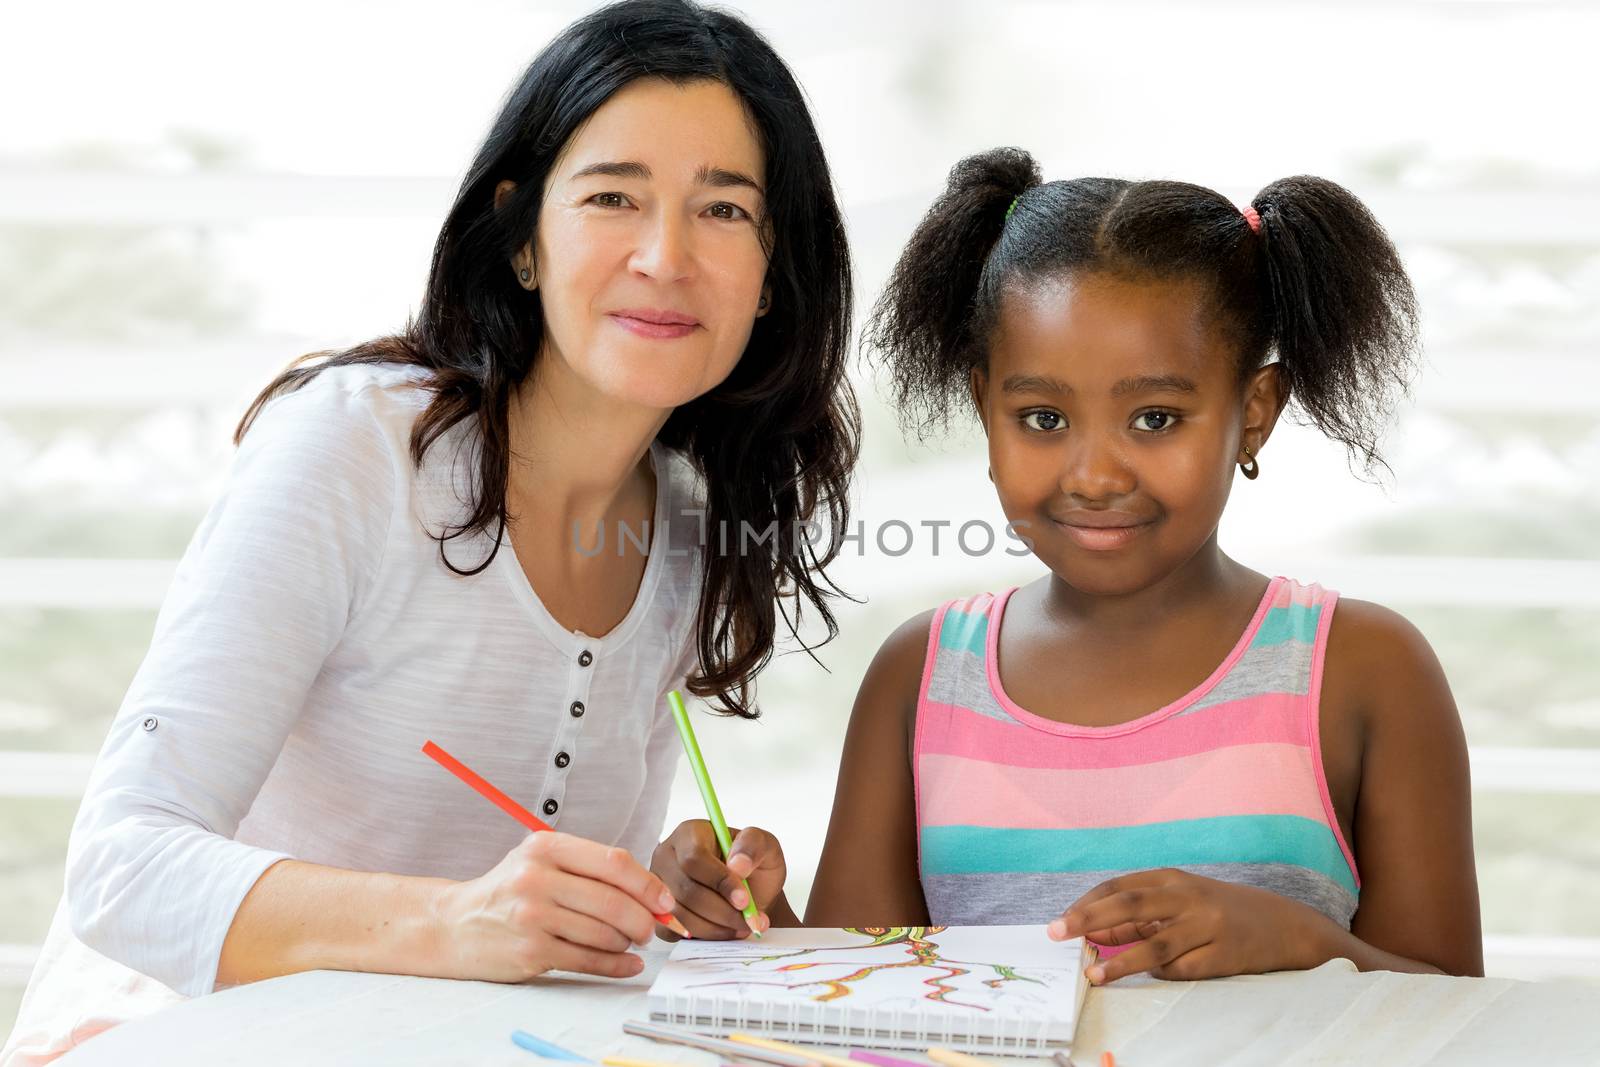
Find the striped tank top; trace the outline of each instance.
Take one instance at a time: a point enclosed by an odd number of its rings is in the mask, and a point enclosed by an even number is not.
[[[1004,693],[997,666],[998,635],[1009,595],[982,594],[944,604],[934,616],[916,713],[914,760],[920,875],[931,922],[942,925],[1047,923],[1091,887],[1121,874],[1166,866],[1267,889],[1308,904],[1347,929],[1357,904],[1360,876],[1333,812],[1322,765],[1318,728],[1318,704],[1327,638],[1337,593],[1274,577],[1246,630],[1228,656],[1200,686],[1163,708],[1122,724],[1092,728],[1048,720],[1018,706]]]

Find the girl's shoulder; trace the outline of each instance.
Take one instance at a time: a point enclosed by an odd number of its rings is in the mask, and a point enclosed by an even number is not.
[[[1361,736],[1371,738],[1375,730],[1425,734],[1441,730],[1459,732],[1460,719],[1439,658],[1419,628],[1400,613],[1374,602],[1340,597],[1329,628],[1320,702],[1325,710],[1353,718]]]

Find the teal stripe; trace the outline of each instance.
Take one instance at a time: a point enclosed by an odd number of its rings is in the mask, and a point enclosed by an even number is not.
[[[1295,604],[1285,608],[1270,608],[1250,647],[1263,647],[1277,645],[1293,640],[1309,644],[1314,643],[1323,605],[1301,605]]]
[[[922,870],[929,875],[951,874],[1141,870],[1169,866],[1230,863],[1288,863],[1321,873],[1354,894],[1358,891],[1335,837],[1325,824],[1294,815],[1244,815],[1161,822],[1127,827],[1060,829],[1017,829],[959,825],[923,827],[921,834]]]
[[[942,649],[964,650],[972,653],[982,660],[987,654],[987,615],[983,613],[971,614],[952,609],[945,613],[939,637],[939,644]]]

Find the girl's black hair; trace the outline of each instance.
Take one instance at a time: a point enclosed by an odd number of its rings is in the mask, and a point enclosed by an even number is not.
[[[887,364],[904,421],[924,432],[943,425],[968,396],[969,372],[985,363],[987,344],[1006,288],[1049,277],[1092,271],[1139,280],[1195,280],[1203,283],[1216,322],[1238,346],[1241,381],[1277,354],[1292,398],[1323,433],[1343,444],[1369,470],[1382,463],[1376,445],[1397,389],[1404,392],[1415,362],[1418,309],[1411,284],[1386,233],[1356,196],[1331,181],[1306,175],[1273,182],[1253,198],[1260,231],[1226,197],[1189,183],[1088,178],[1041,184],[1039,168],[1026,151],[1000,147],[963,160],[952,169],[945,190],[919,224],[872,313],[864,341]]]
[[[687,456],[703,476],[706,490],[704,529],[777,529],[777,536],[721,554],[706,544],[706,576],[698,613],[699,668],[687,687],[728,713],[755,718],[752,681],[773,655],[778,610],[793,634],[806,601],[820,614],[830,641],[838,630],[827,600],[839,592],[822,571],[838,552],[836,543],[814,552],[804,524],[815,515],[834,530],[847,527],[849,479],[859,452],[859,413],[845,372],[851,315],[851,273],[844,229],[821,144],[798,83],[768,42],[740,18],[684,0],[623,0],[575,21],[536,57],[510,93],[462,183],[438,237],[422,307],[403,332],[336,353],[314,353],[293,364],[258,396],[239,423],[237,443],[267,400],[295,389],[328,366],[396,362],[433,370],[431,401],[413,428],[409,449],[415,464],[450,427],[469,421],[481,444],[469,516],[435,535],[447,567],[467,576],[485,569],[503,543],[509,463],[508,400],[533,367],[544,334],[540,297],[518,285],[509,260],[535,233],[545,179],[573,133],[613,94],[640,78],[722,82],[741,100],[764,149],[770,312],[757,319],[742,358],[723,384],[672,413],[657,439]],[[495,535],[489,557],[464,570],[448,560],[448,541],[478,531]],[[513,180],[517,191],[498,212],[493,203],[496,184]],[[779,601],[794,597],[793,619]]]

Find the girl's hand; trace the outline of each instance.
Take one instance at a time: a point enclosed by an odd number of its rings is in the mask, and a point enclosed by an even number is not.
[[[676,902],[661,881],[645,869],[624,849],[553,831],[532,833],[486,874],[470,881],[444,884],[433,901],[441,953],[450,977],[517,983],[554,969],[612,977],[629,977],[642,971],[643,959],[625,950],[649,943],[656,924],[652,912],[672,912]]]
[[[1157,978],[1183,980],[1304,968],[1319,964],[1316,947],[1334,926],[1330,920],[1306,905],[1264,889],[1211,879],[1172,868],[1137,873],[1108,880],[1085,894],[1049,925],[1049,937],[1058,940],[1080,936],[1104,945],[1142,942],[1088,969],[1089,980],[1096,985],[1145,970]]]
[[[712,827],[707,819],[682,822],[654,852],[650,868],[678,899],[676,915],[695,938],[728,939],[748,937],[750,930],[741,911],[748,902],[741,879],[746,880],[760,912],[756,921],[762,933],[772,925],[764,909],[780,894],[786,877],[786,866],[781,846],[775,836],[759,828],[729,829],[733,836],[730,856],[725,864]],[[658,931],[665,940],[674,939],[669,931]]]

